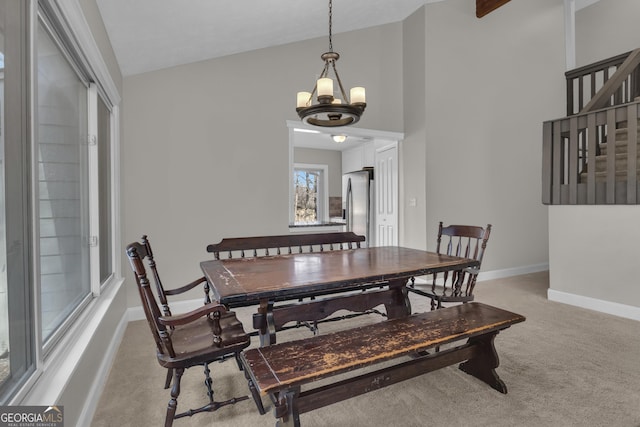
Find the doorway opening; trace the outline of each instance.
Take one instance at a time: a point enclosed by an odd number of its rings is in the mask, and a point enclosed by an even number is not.
[[[365,169],[373,170],[369,214],[369,229],[367,237],[368,246],[398,245],[398,234],[400,197],[399,164],[401,145],[404,135],[400,133],[368,129],[343,127],[335,129],[314,128],[299,121],[287,121],[289,132],[289,225],[296,223],[296,210],[294,204],[296,189],[296,164],[308,164],[323,165],[326,174],[325,185],[324,221],[329,225],[344,225],[344,231],[348,231],[346,190],[343,177],[347,174]],[[345,138],[334,138],[339,134]]]

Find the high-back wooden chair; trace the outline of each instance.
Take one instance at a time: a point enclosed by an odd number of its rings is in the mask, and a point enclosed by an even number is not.
[[[214,411],[223,406],[248,399],[247,395],[220,402],[215,401],[209,367],[210,363],[232,355],[239,361],[239,353],[250,344],[250,339],[234,312],[228,311],[223,305],[208,303],[193,311],[178,315],[172,314],[166,296],[181,294],[206,281],[203,277],[177,289],[165,290],[160,280],[147,236],[143,236],[141,242],[135,242],[127,245],[126,252],[134,273],[143,309],[156,345],[158,363],[168,369],[165,389],[169,388],[173,376],[173,385],[165,419],[165,427],[171,426],[174,419],[193,415],[200,412]],[[199,408],[176,414],[181,378],[185,370],[196,365],[204,366],[205,382],[209,403]],[[250,389],[260,412],[264,413],[260,397],[250,381]],[[148,265],[156,287],[154,294],[146,269]],[[162,307],[161,311],[158,300]]]
[[[427,284],[416,283],[415,278],[411,279],[408,290],[431,299],[431,309],[441,308],[443,303],[464,303],[473,301],[474,297],[473,293],[480,267],[470,268],[458,271],[438,273],[427,277]],[[445,228],[440,221],[438,232],[436,253],[475,259],[481,264],[492,227],[489,223],[484,229],[478,226],[462,225],[450,225]]]

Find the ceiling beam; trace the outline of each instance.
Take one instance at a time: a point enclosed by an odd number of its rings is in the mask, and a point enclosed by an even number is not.
[[[477,18],[481,18],[496,9],[510,1],[511,0],[476,0],[476,14]]]

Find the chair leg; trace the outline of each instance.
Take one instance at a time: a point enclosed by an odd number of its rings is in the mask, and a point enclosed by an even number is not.
[[[210,403],[214,403],[214,393],[212,387],[212,380],[210,376],[210,371],[206,362],[204,365],[204,369],[205,379],[204,383],[207,389],[207,394],[209,398]]]
[[[219,409],[220,407],[237,403],[249,399],[249,396],[234,397],[225,401],[218,402],[214,400],[213,382],[210,374],[210,370],[208,364],[204,364],[205,379],[204,383],[207,389],[207,394],[210,402],[201,407],[196,409],[190,409],[175,415],[175,410],[177,406],[177,401],[172,406],[172,402],[170,402],[170,408],[173,407],[172,419],[176,419],[184,417],[189,417],[202,412],[213,412]],[[179,378],[176,368],[176,377],[174,380],[174,390],[178,386],[177,392],[175,396],[176,399],[172,399],[172,401],[177,399],[177,395],[179,394]],[[181,369],[180,376],[181,376],[185,369]],[[175,394],[172,390],[172,396]]]
[[[243,368],[242,363],[240,359],[240,354],[241,353],[237,352],[235,354],[235,359],[237,364],[240,371],[243,371]]]
[[[173,386],[171,390],[171,398],[168,404],[166,417],[165,422],[165,427],[172,427],[173,422],[175,415],[177,407],[177,399],[180,393],[180,386],[181,378],[184,372],[184,368],[178,368],[174,370],[174,377]]]
[[[173,376],[173,370],[172,368],[168,368],[167,370],[167,374],[166,376],[164,389],[168,389],[170,387],[172,378]]]

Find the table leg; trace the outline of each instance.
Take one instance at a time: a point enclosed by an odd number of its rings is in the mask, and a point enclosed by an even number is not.
[[[274,301],[261,300],[258,308],[258,312],[253,315],[253,323],[254,329],[257,329],[260,341],[260,347],[271,345],[276,343],[276,332],[273,317],[273,311]]]
[[[385,304],[387,315],[389,319],[409,316],[411,313],[411,306],[406,285],[408,279],[404,278],[391,280],[389,282],[389,289],[394,292],[394,304]]]

